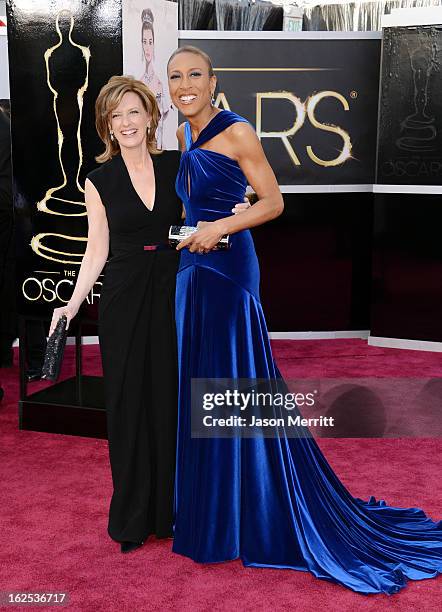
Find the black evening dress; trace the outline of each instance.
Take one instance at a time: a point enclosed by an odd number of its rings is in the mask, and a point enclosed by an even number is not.
[[[176,276],[180,253],[167,246],[168,226],[180,224],[182,205],[173,188],[181,154],[175,150],[152,156],[156,186],[155,202],[151,212],[144,204],[135,190],[123,158],[119,154],[90,173],[88,177],[97,189],[106,210],[110,236],[110,257],[106,266],[99,307],[99,337],[103,368],[110,462],[112,474],[113,492],[109,512],[108,533],[116,541],[143,541],[151,534],[161,537],[172,537],[177,407],[177,366],[174,306]]]

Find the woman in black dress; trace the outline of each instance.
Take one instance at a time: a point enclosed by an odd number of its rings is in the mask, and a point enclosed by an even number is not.
[[[167,245],[169,226],[181,223],[182,205],[175,192],[174,185],[181,154],[177,151],[157,151],[155,137],[159,116],[155,98],[145,84],[130,77],[118,76],[111,78],[101,91],[96,102],[96,125],[98,133],[106,148],[96,160],[103,164],[88,175],[85,186],[85,198],[89,221],[88,243],[72,298],[66,306],[54,310],[51,332],[61,315],[65,314],[70,322],[100,274],[109,254],[99,307],[99,335],[103,366],[110,460],[114,490],[110,504],[108,534],[121,544],[121,552],[137,549],[151,533],[160,538],[172,536],[173,489],[175,462],[177,395],[177,368],[174,296],[179,254]]]

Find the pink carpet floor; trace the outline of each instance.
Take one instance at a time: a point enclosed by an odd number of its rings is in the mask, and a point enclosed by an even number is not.
[[[200,565],[171,553],[171,541],[150,540],[139,551],[123,556],[117,544],[110,540],[106,531],[111,482],[106,441],[18,430],[17,406],[18,390],[17,354],[14,368],[1,370],[1,381],[5,394],[0,410],[0,591],[39,592],[67,592],[70,598],[67,609],[98,612],[159,610],[204,611],[357,610],[440,610],[442,598],[442,577],[410,583],[399,594],[366,596],[356,594],[340,586],[316,579],[308,573],[294,571],[244,568],[238,561],[214,565]],[[442,518],[442,493],[440,482],[441,438],[398,439],[320,439],[319,443],[336,472],[354,496],[366,499],[372,494],[396,506],[420,506],[434,519]],[[442,377],[442,358],[441,354],[374,348],[359,340],[330,340],[326,341],[278,341],[273,343],[276,360],[286,378],[355,376],[416,377]],[[98,373],[100,367],[97,347],[84,347],[86,373]],[[72,352],[68,346],[66,364],[72,363]],[[40,605],[39,609],[54,609]]]

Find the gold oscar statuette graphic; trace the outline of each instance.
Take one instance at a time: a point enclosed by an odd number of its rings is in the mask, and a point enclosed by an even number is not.
[[[80,265],[84,254],[84,252],[79,253],[64,251],[55,248],[55,243],[52,248],[47,245],[51,243],[51,241],[57,243],[64,240],[78,242],[87,242],[87,237],[79,237],[56,233],[40,233],[32,237],[31,244],[32,250],[40,256],[46,259],[57,262],[67,264],[73,264]]]
[[[57,43],[45,51],[44,58],[46,68],[47,84],[53,95],[53,110],[57,127],[58,161],[63,180],[61,184],[48,188],[44,196],[37,204],[38,211],[48,214],[66,217],[78,217],[85,216],[84,190],[79,183],[79,176],[83,160],[81,137],[81,128],[84,94],[88,86],[90,54],[89,48],[75,43],[71,37],[74,26],[74,18],[70,10],[62,10],[56,15],[55,28],[59,39]],[[66,264],[81,264],[84,252],[72,252],[69,246],[59,247],[60,242],[87,242],[87,238],[53,233],[39,233],[31,239],[31,249],[43,258]],[[61,73],[58,63],[66,57],[74,67],[72,75],[68,72],[71,82],[72,93],[56,87]],[[72,124],[72,114],[66,111],[72,107],[72,96],[76,94],[76,103],[73,107],[76,113],[74,128]],[[82,76],[81,63],[85,71]],[[76,79],[82,79],[77,84]]]

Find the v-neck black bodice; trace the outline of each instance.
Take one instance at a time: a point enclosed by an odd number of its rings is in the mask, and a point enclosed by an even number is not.
[[[140,247],[146,245],[167,242],[170,225],[180,224],[181,218],[182,204],[175,191],[174,185],[179,165],[180,155],[179,151],[165,151],[159,155],[152,155],[156,186],[155,201],[152,211],[148,209],[138,195],[133,185],[127,168],[120,153],[87,175],[98,191],[106,211],[110,235],[110,248],[113,256],[120,251]]]

